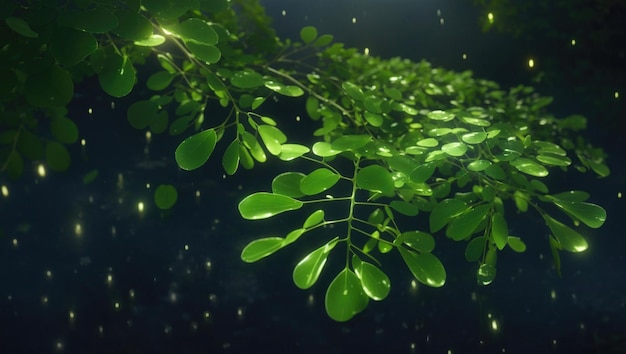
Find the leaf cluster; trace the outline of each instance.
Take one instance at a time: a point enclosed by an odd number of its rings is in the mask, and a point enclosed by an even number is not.
[[[510,235],[507,218],[533,210],[543,219],[550,233],[546,240],[560,273],[559,251],[582,252],[589,246],[575,226],[601,227],[607,215],[602,208],[587,201],[590,195],[581,191],[550,191],[546,178],[554,170],[591,170],[601,177],[609,174],[602,151],[587,144],[579,135],[586,125],[584,116],[556,118],[545,110],[551,100],[522,85],[505,91],[493,82],[474,78],[470,72],[458,73],[399,58],[384,59],[362,54],[333,41],[333,37],[307,25],[296,42],[277,40],[257,2],[239,1],[232,7],[222,0],[205,1],[97,2],[82,0],[54,8],[44,0],[24,9],[13,4],[5,13],[3,36],[12,38],[3,49],[2,64],[10,80],[2,86],[0,153],[1,170],[16,178],[23,172],[23,159],[39,160],[45,155],[51,168],[65,171],[71,162],[65,145],[77,141],[78,132],[65,107],[72,100],[74,85],[86,76],[96,76],[103,91],[113,97],[127,96],[138,86],[145,86],[151,94],[132,102],[126,114],[131,127],[181,139],[173,157],[182,170],[202,169],[220,143],[224,146],[221,165],[228,176],[274,158],[289,167],[296,160],[308,162],[311,170],[282,172],[272,180],[270,191],[259,191],[244,198],[238,205],[242,218],[251,220],[266,219],[289,211],[302,215],[301,227],[281,234],[263,235],[243,248],[241,259],[253,263],[313,234],[328,236],[325,243],[315,236],[313,250],[293,267],[293,282],[303,290],[315,285],[332,251],[344,248],[345,263],[328,286],[324,305],[330,318],[345,322],[366,308],[369,300],[382,301],[390,292],[391,280],[383,270],[383,254],[398,254],[416,280],[435,288],[445,285],[446,271],[435,250],[436,242],[464,242],[466,260],[476,265],[477,282],[486,285],[495,280],[498,254],[507,248],[519,253],[527,250],[523,235]],[[290,143],[289,132],[281,130],[281,119],[261,113],[265,103],[277,97],[285,100],[302,97],[303,109],[316,126],[311,144]],[[177,188],[165,183],[155,189],[156,206],[166,210],[177,202]],[[158,69],[148,73],[146,83],[137,81],[137,69],[149,59],[158,61]],[[546,208],[562,211],[569,222],[561,221]],[[47,118],[50,122],[50,135],[40,127]],[[329,209],[345,211],[341,217],[330,216]]]

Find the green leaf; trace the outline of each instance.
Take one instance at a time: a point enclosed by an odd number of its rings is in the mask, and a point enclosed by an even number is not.
[[[410,178],[412,182],[419,183],[423,183],[432,177],[436,167],[434,163],[423,163],[416,167],[410,174]]]
[[[337,183],[341,176],[328,169],[324,168],[320,168],[313,171],[308,175],[303,178],[300,182],[300,190],[306,195],[314,195],[322,192],[330,188]]]
[[[481,257],[485,249],[486,242],[486,238],[484,236],[480,236],[472,239],[467,245],[465,251],[465,259],[469,262],[473,262],[478,261]]]
[[[429,112],[427,115],[428,118],[436,121],[440,121],[444,122],[449,121],[455,118],[455,116],[453,113],[449,113],[441,110],[436,110]]]
[[[440,230],[447,224],[455,218],[464,213],[468,208],[466,203],[458,199],[445,199],[440,202],[434,207],[429,216],[430,231],[434,233]]]
[[[337,155],[344,151],[340,150],[333,149],[331,144],[326,142],[318,142],[313,145],[312,150],[315,155],[322,157],[329,157]]]
[[[414,216],[418,214],[419,212],[419,207],[416,205],[412,203],[403,201],[395,200],[390,202],[390,207],[399,212],[405,215],[410,216]]]
[[[269,89],[282,95],[290,97],[298,97],[303,95],[304,91],[300,87],[292,85],[284,85],[278,82],[273,81],[265,81],[264,85]]]
[[[304,196],[300,189],[301,180],[306,176],[302,173],[296,172],[286,172],[276,176],[272,182],[272,193],[279,194],[291,197],[296,198]]]
[[[421,231],[409,231],[401,233],[394,241],[394,245],[400,246],[398,245],[404,244],[410,247],[414,250],[422,252],[430,252],[434,249],[435,245],[435,241],[432,235]]]
[[[408,250],[403,247],[399,247],[398,249],[404,261],[407,265],[409,269],[416,279],[426,285],[433,287],[440,287],[445,284],[446,276],[445,268],[444,267],[438,258],[430,253],[419,253]]]
[[[364,98],[364,94],[361,88],[358,86],[350,82],[347,81],[342,83],[342,87],[347,94],[352,98],[357,101],[362,101]]]
[[[46,145],[45,153],[47,165],[54,171],[60,172],[65,171],[69,168],[71,160],[70,155],[68,151],[65,146],[57,142],[53,141],[49,141]]]
[[[564,249],[570,252],[583,252],[588,248],[588,244],[584,237],[574,230],[544,213],[544,219],[547,225],[551,231],[553,235],[558,241],[559,245]]]
[[[169,209],[176,203],[178,195],[176,188],[172,185],[166,184],[162,184],[157,187],[154,193],[154,199],[155,203],[159,209]]]
[[[544,177],[548,175],[548,170],[543,166],[529,159],[525,158],[517,158],[509,162],[511,166],[515,167],[517,169],[522,172],[533,176],[540,177]]]
[[[323,36],[318,37],[314,44],[315,46],[320,47],[325,46],[329,44],[333,41],[334,37],[333,36],[328,34],[321,35]]]
[[[99,171],[94,169],[94,170],[89,171],[88,173],[83,176],[83,184],[88,184],[94,181],[97,177],[99,173]]]
[[[209,158],[215,148],[217,137],[215,130],[211,129],[208,129],[195,134],[186,139],[179,145],[175,151],[175,159],[180,168],[187,170],[193,170],[202,166]]]
[[[331,148],[335,150],[348,151],[353,151],[359,149],[367,144],[372,141],[372,137],[369,135],[342,135],[331,143]]]
[[[526,247],[525,243],[521,240],[521,238],[513,236],[509,236],[507,240],[507,243],[512,250],[519,253],[525,252],[526,248]]]
[[[30,38],[37,38],[39,34],[35,32],[26,21],[20,18],[10,16],[5,18],[5,22],[7,26],[17,33],[25,37]]]
[[[467,151],[468,148],[466,144],[461,142],[451,142],[453,143],[448,143],[443,145],[441,148],[442,151],[451,156],[457,157],[460,156],[464,155]]]
[[[395,193],[395,188],[393,179],[389,171],[380,165],[370,165],[359,170],[356,175],[356,184],[358,188],[370,191],[376,193],[380,193],[385,196],[392,197]]]
[[[548,165],[561,166],[569,166],[571,163],[571,159],[570,159],[566,156],[544,155],[538,155],[537,154],[536,159],[541,162]]]
[[[547,196],[551,199],[553,198],[561,201],[578,202],[582,202],[588,199],[590,195],[586,192],[582,191],[568,191],[566,192],[558,193]]]
[[[130,93],[135,83],[135,70],[130,59],[126,56],[123,57],[117,54],[113,54],[106,58],[102,69],[98,75],[99,83],[104,91],[111,96],[119,98],[125,96]]]
[[[290,161],[303,155],[309,152],[311,150],[307,147],[302,145],[296,144],[281,144],[281,150],[278,156],[280,160],[286,161]]]
[[[240,144],[238,140],[233,140],[226,149],[222,158],[222,165],[225,172],[229,175],[233,175],[237,171],[239,164],[240,159],[239,152],[240,151],[239,146]]]
[[[172,74],[166,71],[158,71],[149,76],[146,83],[147,88],[154,91],[158,91],[163,90],[169,86],[173,79],[178,75]]]
[[[298,263],[295,267],[292,276],[294,282],[299,289],[307,289],[314,285],[322,271],[330,252],[338,242],[334,239],[309,254]]]
[[[301,29],[300,33],[300,37],[305,44],[308,44],[312,42],[317,38],[318,32],[316,28],[312,26],[306,26]]]
[[[501,213],[497,212],[492,215],[492,230],[491,228],[493,240],[497,248],[501,250],[506,246],[508,239],[508,226],[506,221],[504,217]]]
[[[260,125],[257,129],[268,151],[273,155],[278,155],[282,152],[281,145],[287,141],[287,138],[283,132],[277,128],[273,126],[269,125]]]
[[[151,22],[137,12],[128,10],[121,10],[114,12],[119,22],[117,27],[111,30],[112,32],[123,38],[133,41],[140,41],[145,40],[151,37],[153,33],[153,30]]]
[[[192,17],[180,23],[164,28],[168,31],[188,42],[195,42],[199,44],[209,45],[212,46],[218,43],[218,35],[209,23],[201,19]]]
[[[371,125],[375,127],[379,127],[382,126],[384,121],[382,116],[378,114],[372,113],[368,111],[364,111],[364,116],[367,122]]]
[[[75,123],[71,120],[65,117],[56,117],[51,119],[51,124],[50,126],[51,132],[55,139],[62,143],[67,144],[73,143],[77,141],[79,136],[78,129]]]
[[[570,215],[592,228],[598,228],[602,226],[606,219],[606,211],[601,207],[595,204],[584,202],[571,201],[565,200],[553,199],[552,203]]]
[[[263,192],[259,192],[247,196],[239,203],[238,208],[240,213],[243,218],[250,220],[265,219],[284,212],[294,210],[301,208],[303,204],[302,202],[285,195]]]
[[[255,262],[272,254],[284,247],[284,239],[280,237],[268,237],[255,240],[246,245],[242,251],[241,256],[242,260],[247,263],[251,263]]]
[[[434,147],[438,146],[439,142],[437,139],[431,138],[426,138],[418,141],[416,143],[417,146],[426,147]]]
[[[230,80],[232,85],[239,88],[246,89],[259,87],[264,85],[263,77],[259,74],[252,70],[247,70],[243,71],[239,71],[234,73]]]
[[[59,27],[55,31],[50,43],[51,52],[60,64],[66,67],[72,66],[80,62],[97,49],[98,43],[96,39],[92,34],[85,32],[69,28]]]
[[[24,86],[24,94],[25,98],[29,104],[39,107],[58,107],[67,105],[72,99],[74,92],[74,87],[71,75],[64,69],[57,65],[52,65],[50,68],[27,77]]]
[[[486,169],[493,164],[490,161],[486,160],[475,160],[473,161],[467,165],[467,169],[471,171],[477,172],[482,171]]]
[[[161,36],[162,35],[153,34],[148,38],[143,40],[135,41],[134,44],[138,46],[154,47],[162,44],[165,43],[165,37]]]
[[[472,144],[478,144],[482,142],[487,139],[487,133],[485,132],[471,132],[461,136],[461,138],[465,143]]]
[[[307,230],[303,228],[299,228],[290,232],[285,238],[285,239],[283,243],[285,246],[297,241],[298,238],[307,231]]]
[[[367,296],[376,301],[384,300],[389,294],[391,285],[388,276],[377,267],[370,263],[366,262],[360,262],[358,267],[354,267],[356,275],[360,279],[362,288]]]
[[[476,207],[472,208],[467,212],[454,219],[450,224],[446,230],[446,235],[456,241],[463,240],[471,235],[485,217],[491,208],[491,204],[484,204]]]
[[[324,217],[324,210],[320,209],[315,211],[304,221],[303,228],[307,229],[317,225],[323,221]]]
[[[369,300],[369,298],[364,291],[359,278],[350,270],[346,266],[333,280],[327,290],[325,298],[325,306],[328,316],[336,321],[341,322],[347,321],[366,308]]]
[[[218,62],[221,58],[221,52],[216,46],[199,43],[193,42],[187,42],[186,44],[189,49],[194,56],[208,64],[213,64]]]

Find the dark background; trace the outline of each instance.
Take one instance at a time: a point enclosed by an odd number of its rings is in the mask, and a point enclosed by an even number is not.
[[[472,70],[476,76],[494,80],[505,89],[521,83],[535,85],[540,93],[556,97],[550,110],[558,116],[579,113],[589,118],[588,140],[609,152],[612,175],[601,180],[590,174],[550,175],[553,192],[580,189],[591,192],[591,201],[602,205],[609,212],[606,224],[598,230],[585,230],[591,249],[581,254],[562,254],[563,278],[557,278],[545,240],[546,230],[538,215],[526,215],[509,222],[513,233],[523,237],[530,248],[523,255],[504,250],[499,258],[497,281],[487,287],[476,286],[474,265],[464,262],[462,245],[440,242],[435,251],[445,265],[449,276],[444,288],[411,287],[411,277],[399,259],[385,259],[393,286],[390,296],[381,303],[370,302],[368,309],[347,323],[336,323],[325,315],[323,301],[326,286],[338,268],[330,261],[318,284],[308,291],[298,290],[291,281],[291,270],[311,247],[305,243],[251,265],[239,261],[240,249],[252,239],[290,230],[286,217],[257,222],[242,221],[235,207],[250,192],[268,189],[278,167],[272,161],[252,172],[240,171],[236,176],[224,178],[218,157],[194,173],[179,171],[171,157],[179,140],[154,136],[150,142],[126,123],[125,109],[134,97],[114,101],[97,93],[97,81],[84,82],[70,112],[88,145],[72,149],[74,162],[68,173],[36,177],[34,164],[31,176],[19,182],[0,181],[11,189],[9,197],[0,200],[0,223],[5,228],[0,240],[0,353],[497,353],[626,353],[625,242],[620,220],[625,214],[624,200],[617,195],[624,190],[624,72],[614,68],[606,85],[597,85],[600,75],[582,81],[580,73],[567,72],[577,57],[566,44],[556,49],[553,39],[541,36],[519,38],[494,31],[482,33],[479,19],[485,11],[465,1],[263,1],[280,37],[297,38],[301,26],[312,25],[350,47],[368,48],[371,55],[428,60],[447,69]],[[167,182],[179,186],[179,200],[173,211],[162,213],[154,207],[147,184],[154,185]],[[623,60],[623,43],[615,43],[596,53],[611,60]],[[302,112],[289,108],[273,114],[289,127]],[[82,176],[96,167],[100,173],[94,182],[84,186]],[[540,71],[561,69],[563,73],[542,75]],[[531,56],[538,65],[532,70],[526,66]],[[137,212],[137,203],[144,201],[146,212]],[[589,61],[601,69],[603,57]]]

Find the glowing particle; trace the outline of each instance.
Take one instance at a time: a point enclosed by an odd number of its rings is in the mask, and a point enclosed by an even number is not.
[[[43,305],[47,305],[49,303],[49,299],[45,294],[43,297],[42,295],[41,301]]]
[[[113,278],[112,274],[108,274],[106,278],[106,281],[107,285],[111,286],[113,282]]]
[[[444,25],[444,19],[442,18],[440,18],[440,25]]]
[[[62,341],[58,340],[55,344],[55,349],[58,351],[63,351],[64,347],[64,343]]]
[[[7,186],[6,185],[2,185],[0,188],[1,192],[4,197],[8,197],[9,195],[9,190]]]
[[[185,244],[184,246],[184,250],[187,251],[189,250],[189,245]]]
[[[88,114],[91,114],[89,115],[93,114],[93,110],[90,106],[90,108],[88,108]]]
[[[576,40],[574,39],[571,40],[571,45],[574,46],[576,45]]]
[[[77,237],[83,236],[81,235],[83,234],[82,225],[80,223],[76,223],[74,227],[74,232]]]
[[[139,212],[139,213],[143,213],[145,208],[145,206],[143,202],[138,202],[137,207],[137,208]]]
[[[81,146],[84,146],[82,147],[86,146],[86,139],[82,138],[80,142]]]
[[[467,54],[465,53],[462,54],[462,59],[465,60],[467,59]]]
[[[281,14],[283,15],[281,16],[286,16],[287,13],[286,10],[282,10]]]
[[[115,102],[112,101],[110,105],[111,109],[115,109]]]
[[[201,194],[200,190],[196,190],[195,193],[195,197],[198,198],[202,195]]]
[[[145,135],[146,141],[146,143],[150,143],[151,142],[152,134],[150,131],[146,131]]]
[[[357,20],[354,16],[352,19],[352,23],[354,24],[358,21]]]
[[[71,320],[69,321],[73,321],[76,317],[76,316],[75,312],[74,312],[70,310],[68,313],[68,318]]]
[[[494,16],[493,13],[489,12],[487,15],[488,20],[490,24],[493,24],[494,20]]]
[[[41,177],[45,177],[46,175],[46,170],[44,165],[43,164],[39,164],[37,168],[37,174]]]
[[[18,245],[18,240],[14,238],[13,240],[12,238],[12,245],[15,247],[19,246]]]
[[[114,304],[114,308],[117,310],[120,309],[121,306],[119,302],[115,302]]]
[[[622,192],[618,192],[617,195],[618,199],[621,199],[622,197]]]
[[[528,62],[528,64],[529,68],[533,68],[535,65],[535,63],[533,59],[529,59]]]
[[[204,319],[208,319],[212,316],[211,315],[209,311],[207,311],[203,312],[203,315],[202,315]]]
[[[614,93],[614,98],[617,99],[619,98],[619,93],[620,92],[616,91]]]
[[[244,314],[244,309],[242,307],[238,307],[240,308],[237,308],[237,316],[239,319],[243,318]]]
[[[364,51],[364,55],[368,56],[369,54],[369,48],[365,48]]]
[[[45,273],[45,275],[47,279],[51,279],[52,277],[52,272],[50,270],[46,270]]]
[[[556,292],[553,288],[553,290],[551,290],[550,296],[552,300],[555,300],[556,298]]]
[[[298,122],[302,121],[301,120],[301,117],[300,116],[296,116],[295,120]]]
[[[499,327],[498,322],[494,319],[492,319],[491,324],[491,328],[493,332],[498,331]]]
[[[307,303],[309,306],[313,306],[315,302],[315,298],[313,294],[309,294],[308,298],[307,299]]]

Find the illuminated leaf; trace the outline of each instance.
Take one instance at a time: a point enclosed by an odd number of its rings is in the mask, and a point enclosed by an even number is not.
[[[295,267],[292,276],[294,282],[299,289],[308,289],[317,281],[326,262],[330,252],[335,246],[337,243],[335,239],[317,249],[309,254],[298,263]]]
[[[250,220],[265,219],[284,212],[298,209],[302,207],[303,203],[300,201],[284,195],[264,192],[259,192],[247,196],[239,203],[238,208],[242,217]]]
[[[300,182],[300,190],[306,195],[314,195],[322,192],[330,188],[340,180],[340,176],[334,172],[328,169],[324,168],[320,168],[313,171],[308,175],[303,178]]]
[[[208,129],[195,134],[183,141],[177,148],[175,152],[175,159],[180,168],[187,170],[193,170],[198,168],[206,162],[215,148],[217,137],[214,129]]]
[[[404,247],[399,247],[398,249],[404,261],[416,279],[426,285],[433,287],[440,287],[445,284],[446,276],[445,268],[438,258],[430,253],[419,253],[405,249]]]
[[[325,306],[328,316],[334,320],[339,322],[343,322],[347,321],[365,309],[367,306],[369,298],[364,291],[359,279],[349,268],[344,268],[332,281],[327,290],[325,298]]]
[[[242,251],[240,258],[247,263],[251,263],[255,262],[272,254],[281,249],[284,245],[284,239],[280,237],[268,237],[255,240],[246,245]]]

